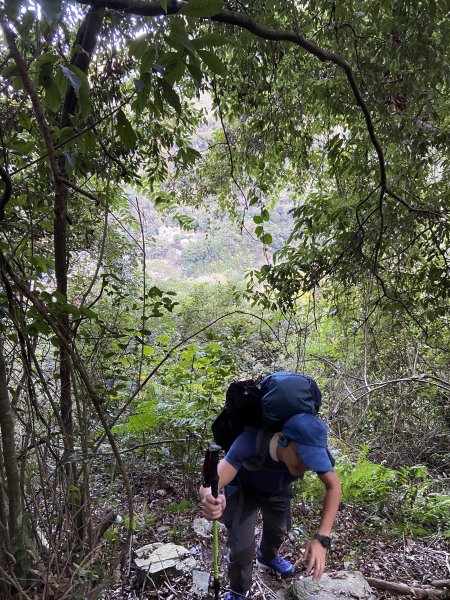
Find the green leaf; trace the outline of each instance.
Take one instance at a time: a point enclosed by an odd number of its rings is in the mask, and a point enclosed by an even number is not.
[[[161,6],[165,13],[167,14],[168,10],[168,0],[161,0]]]
[[[164,97],[167,101],[175,110],[179,114],[181,114],[181,105],[180,100],[178,95],[168,82],[164,80],[159,80],[162,91]]]
[[[255,215],[257,216],[253,217],[253,221],[257,224],[259,224],[263,222],[263,220],[262,216],[258,215]]]
[[[35,146],[35,142],[31,140],[27,141],[13,140],[9,143],[12,150],[21,155],[25,156],[34,150]]]
[[[5,12],[8,17],[13,20],[17,18],[22,3],[24,2],[19,2],[16,0],[6,0],[5,7]]]
[[[122,110],[120,110],[117,115],[117,132],[122,142],[128,150],[132,150],[135,146],[137,142],[137,137],[135,132],[131,124],[127,118]]]
[[[260,225],[258,225],[255,229],[255,233],[259,238],[262,235],[264,230],[262,226]]]
[[[109,528],[104,532],[103,537],[106,541],[111,542],[116,542],[119,538],[117,531],[117,527],[113,526]]]
[[[50,25],[59,19],[62,11],[61,6],[61,0],[41,0],[41,3],[40,3],[44,19],[48,25]]]
[[[189,37],[188,36],[185,25],[185,19],[181,17],[177,16],[171,18],[170,27],[171,34],[181,36],[185,38]]]
[[[195,48],[190,41],[185,35],[171,34],[165,38],[168,44],[178,51],[179,55],[180,53],[186,54],[186,49],[188,53],[195,54],[196,52]]]
[[[150,71],[155,60],[156,54],[155,48],[150,47],[146,49],[142,56],[140,67],[140,74],[142,74]]]
[[[68,140],[73,137],[74,133],[74,129],[71,127],[65,127],[60,130],[58,130],[58,133],[57,138],[60,143],[64,143]]]
[[[81,147],[83,152],[89,153],[95,150],[97,145],[97,138],[94,133],[90,129],[83,134],[81,138],[80,148]]]
[[[144,356],[150,356],[154,354],[155,353],[155,349],[152,347],[146,345],[146,346],[143,347],[143,352]]]
[[[148,47],[149,39],[148,41],[148,36],[141,36],[129,42],[129,54],[139,60],[141,58]]]
[[[54,81],[51,81],[50,85],[46,88],[45,93],[45,101],[47,106],[52,112],[56,113],[60,107],[61,101],[61,96],[58,87]]]
[[[221,76],[225,76],[227,72],[226,67],[222,60],[210,51],[202,50],[198,50],[199,55],[203,61],[213,73]]]
[[[210,33],[191,41],[192,45],[197,49],[208,47],[222,46],[231,42],[230,38],[220,35],[216,33]]]
[[[41,68],[42,64],[48,63],[53,64],[58,61],[58,55],[52,53],[52,52],[48,52],[41,55],[37,58],[35,63],[36,67]]]
[[[37,70],[36,77],[37,85],[40,86],[47,87],[51,84],[53,72],[53,67],[51,62],[47,61],[40,64],[36,63]]]
[[[87,307],[83,307],[80,311],[82,315],[88,318],[92,319],[97,318],[97,313],[91,309]]]
[[[61,98],[65,94],[67,86],[67,80],[63,72],[59,69],[57,69],[56,73],[53,78],[53,81],[57,86],[59,90]]]
[[[83,118],[86,119],[90,112],[89,83],[86,74],[80,69],[74,65],[70,64],[68,68],[63,65],[61,67],[64,74],[65,74],[76,93],[78,98],[80,111]]]
[[[78,96],[80,109],[82,117],[86,120],[89,115],[90,111],[90,106],[89,89],[83,85],[79,92]]]
[[[158,57],[158,66],[163,67],[159,73],[160,74],[164,76],[165,74],[165,68],[180,59],[180,53],[178,52],[174,52],[170,51],[172,52],[166,52],[162,54]]]
[[[265,233],[262,238],[262,242],[265,244],[271,244],[272,242],[272,235],[269,233]]]
[[[182,60],[180,60],[167,67],[166,72],[164,79],[171,84],[178,82],[182,77],[184,73],[186,68],[186,63]]]
[[[222,8],[224,3],[223,0],[189,0],[187,4],[182,7],[180,14],[184,14],[191,17],[207,17],[216,15]]]
[[[196,61],[192,61],[187,64],[187,68],[190,74],[193,79],[197,84],[201,84],[203,77],[203,73],[199,66],[199,63]]]

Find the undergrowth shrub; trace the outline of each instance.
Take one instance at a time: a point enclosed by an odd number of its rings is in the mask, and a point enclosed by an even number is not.
[[[372,515],[368,522],[370,527],[382,527],[389,521],[391,531],[408,533],[415,535],[426,535],[434,531],[445,538],[450,538],[450,496],[445,485],[445,480],[432,478],[425,466],[421,465],[409,466],[394,470],[367,460],[367,447],[362,447],[358,460],[353,464],[343,457],[336,466],[336,471],[342,482],[342,504],[364,507]],[[318,478],[313,473],[307,473],[304,482],[300,485],[299,493],[304,502],[315,502],[322,498],[324,493],[323,486]]]

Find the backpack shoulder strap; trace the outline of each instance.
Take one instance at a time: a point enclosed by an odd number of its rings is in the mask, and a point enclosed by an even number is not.
[[[256,438],[256,448],[255,455],[244,461],[243,466],[248,470],[253,471],[260,470],[263,466],[268,456],[270,442],[275,432],[267,428],[263,427],[258,430]]]

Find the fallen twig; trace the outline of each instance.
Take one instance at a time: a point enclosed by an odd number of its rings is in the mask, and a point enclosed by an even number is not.
[[[406,584],[394,582],[390,582],[378,579],[366,577],[369,585],[379,590],[393,592],[399,594],[412,596],[415,598],[423,599],[434,598],[450,598],[449,590],[443,589],[428,589],[412,587]]]

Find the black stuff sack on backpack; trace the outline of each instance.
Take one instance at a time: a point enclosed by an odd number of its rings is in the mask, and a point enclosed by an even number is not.
[[[243,431],[245,426],[259,427],[263,426],[261,401],[262,395],[259,386],[252,380],[244,380],[231,383],[226,393],[226,400],[224,408],[212,424],[212,430],[215,442],[227,451],[235,440]]]

